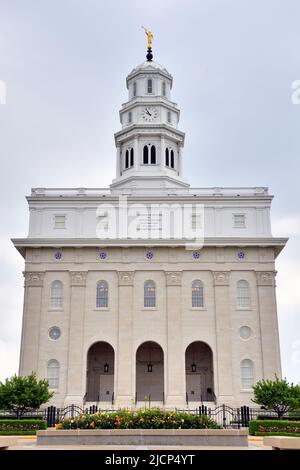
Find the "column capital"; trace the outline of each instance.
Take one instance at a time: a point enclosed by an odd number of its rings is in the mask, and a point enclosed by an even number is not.
[[[71,281],[71,286],[83,286],[83,288],[86,284],[86,282],[87,272],[79,271],[70,271]]]
[[[134,277],[134,272],[132,271],[118,271],[118,276],[119,286],[131,286],[133,285]]]
[[[179,272],[173,271],[171,272],[167,272],[165,273],[166,277],[166,285],[169,286],[180,286],[181,284],[182,276],[182,272]]]
[[[266,271],[262,272],[256,272],[257,285],[260,286],[275,286],[275,280],[276,272],[274,271]]]
[[[229,271],[213,271],[214,285],[217,286],[225,286],[229,285],[230,273]]]
[[[42,287],[43,285],[44,278],[45,274],[45,272],[23,272],[23,275],[25,279],[25,287]]]

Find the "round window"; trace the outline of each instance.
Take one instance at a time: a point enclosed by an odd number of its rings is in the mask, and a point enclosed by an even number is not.
[[[249,339],[252,334],[252,331],[250,327],[246,326],[242,326],[239,330],[240,337],[243,339]]]
[[[62,252],[58,251],[56,252],[55,252],[54,256],[56,260],[61,260],[63,255],[62,256]]]
[[[145,258],[148,260],[152,260],[154,257],[154,253],[151,251],[147,251],[145,255]]]
[[[61,332],[60,328],[59,328],[55,326],[56,327],[51,327],[49,330],[49,336],[52,340],[56,340],[60,338],[61,334]]]
[[[198,251],[194,251],[192,254],[192,258],[195,260],[199,260],[201,255],[200,256],[200,252]]]
[[[107,253],[103,251],[102,250],[99,254],[99,258],[100,260],[104,260],[107,259]]]

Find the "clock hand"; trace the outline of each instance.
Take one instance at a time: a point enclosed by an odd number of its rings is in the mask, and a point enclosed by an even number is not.
[[[147,113],[150,117],[151,115],[151,114],[147,108],[146,110]]]

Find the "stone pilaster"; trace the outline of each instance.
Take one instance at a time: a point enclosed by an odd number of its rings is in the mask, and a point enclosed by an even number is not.
[[[183,377],[185,365],[184,360],[184,355],[182,352],[182,308],[181,304],[182,300],[181,286],[182,276],[182,272],[166,272],[166,290],[167,312],[167,353],[165,359],[165,372],[166,384],[165,388],[166,392],[166,404],[172,406],[176,405],[181,406],[185,404],[185,394]]]
[[[24,283],[25,290],[24,294],[23,317],[22,330],[21,345],[20,364],[19,371],[20,375],[29,375],[32,371],[37,372],[38,368],[39,353],[40,323],[41,312],[42,294],[45,272],[24,272],[25,284]]]
[[[256,272],[258,299],[261,335],[261,339],[263,370],[263,378],[268,379],[274,379],[276,375],[281,378],[281,367],[277,313],[275,285],[275,277],[276,273],[272,270],[267,272]]]
[[[70,302],[70,316],[69,339],[68,365],[67,378],[67,395],[65,399],[65,406],[72,404],[77,404],[82,405],[84,395],[85,395],[84,385],[82,380],[83,376],[83,369],[86,363],[86,359],[83,355],[83,337],[85,309],[85,293],[87,272],[79,271],[71,271],[70,274],[71,295]]]
[[[116,391],[116,404],[121,407],[130,405],[134,399],[135,388],[132,382],[133,371],[132,369],[135,363],[135,357],[132,348],[132,344],[133,326],[132,322],[133,308],[133,294],[134,272],[118,271],[118,288],[119,292],[118,299],[119,302],[118,315],[119,324],[118,329],[117,364],[116,372],[117,376]]]
[[[224,271],[214,271],[213,274],[214,281],[215,301],[216,331],[216,346],[217,344],[216,356],[214,364],[217,368],[215,375],[217,374],[218,380],[218,390],[214,390],[219,403],[227,403],[232,401],[233,389],[232,366],[231,330],[230,313],[230,301],[229,290],[230,272]]]

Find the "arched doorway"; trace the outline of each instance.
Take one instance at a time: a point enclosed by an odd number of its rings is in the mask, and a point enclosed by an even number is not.
[[[93,402],[112,402],[114,390],[114,350],[111,345],[105,342],[98,342],[90,346],[87,357],[87,380],[86,401]]]
[[[139,346],[136,353],[136,397],[137,401],[143,401],[147,400],[156,401],[164,401],[164,354],[162,348],[157,343],[149,341]]]
[[[186,392],[188,401],[194,401],[198,402],[203,401],[214,401],[214,397],[213,366],[213,354],[211,349],[205,342],[197,341],[192,343],[187,347],[185,355],[186,385]]]

